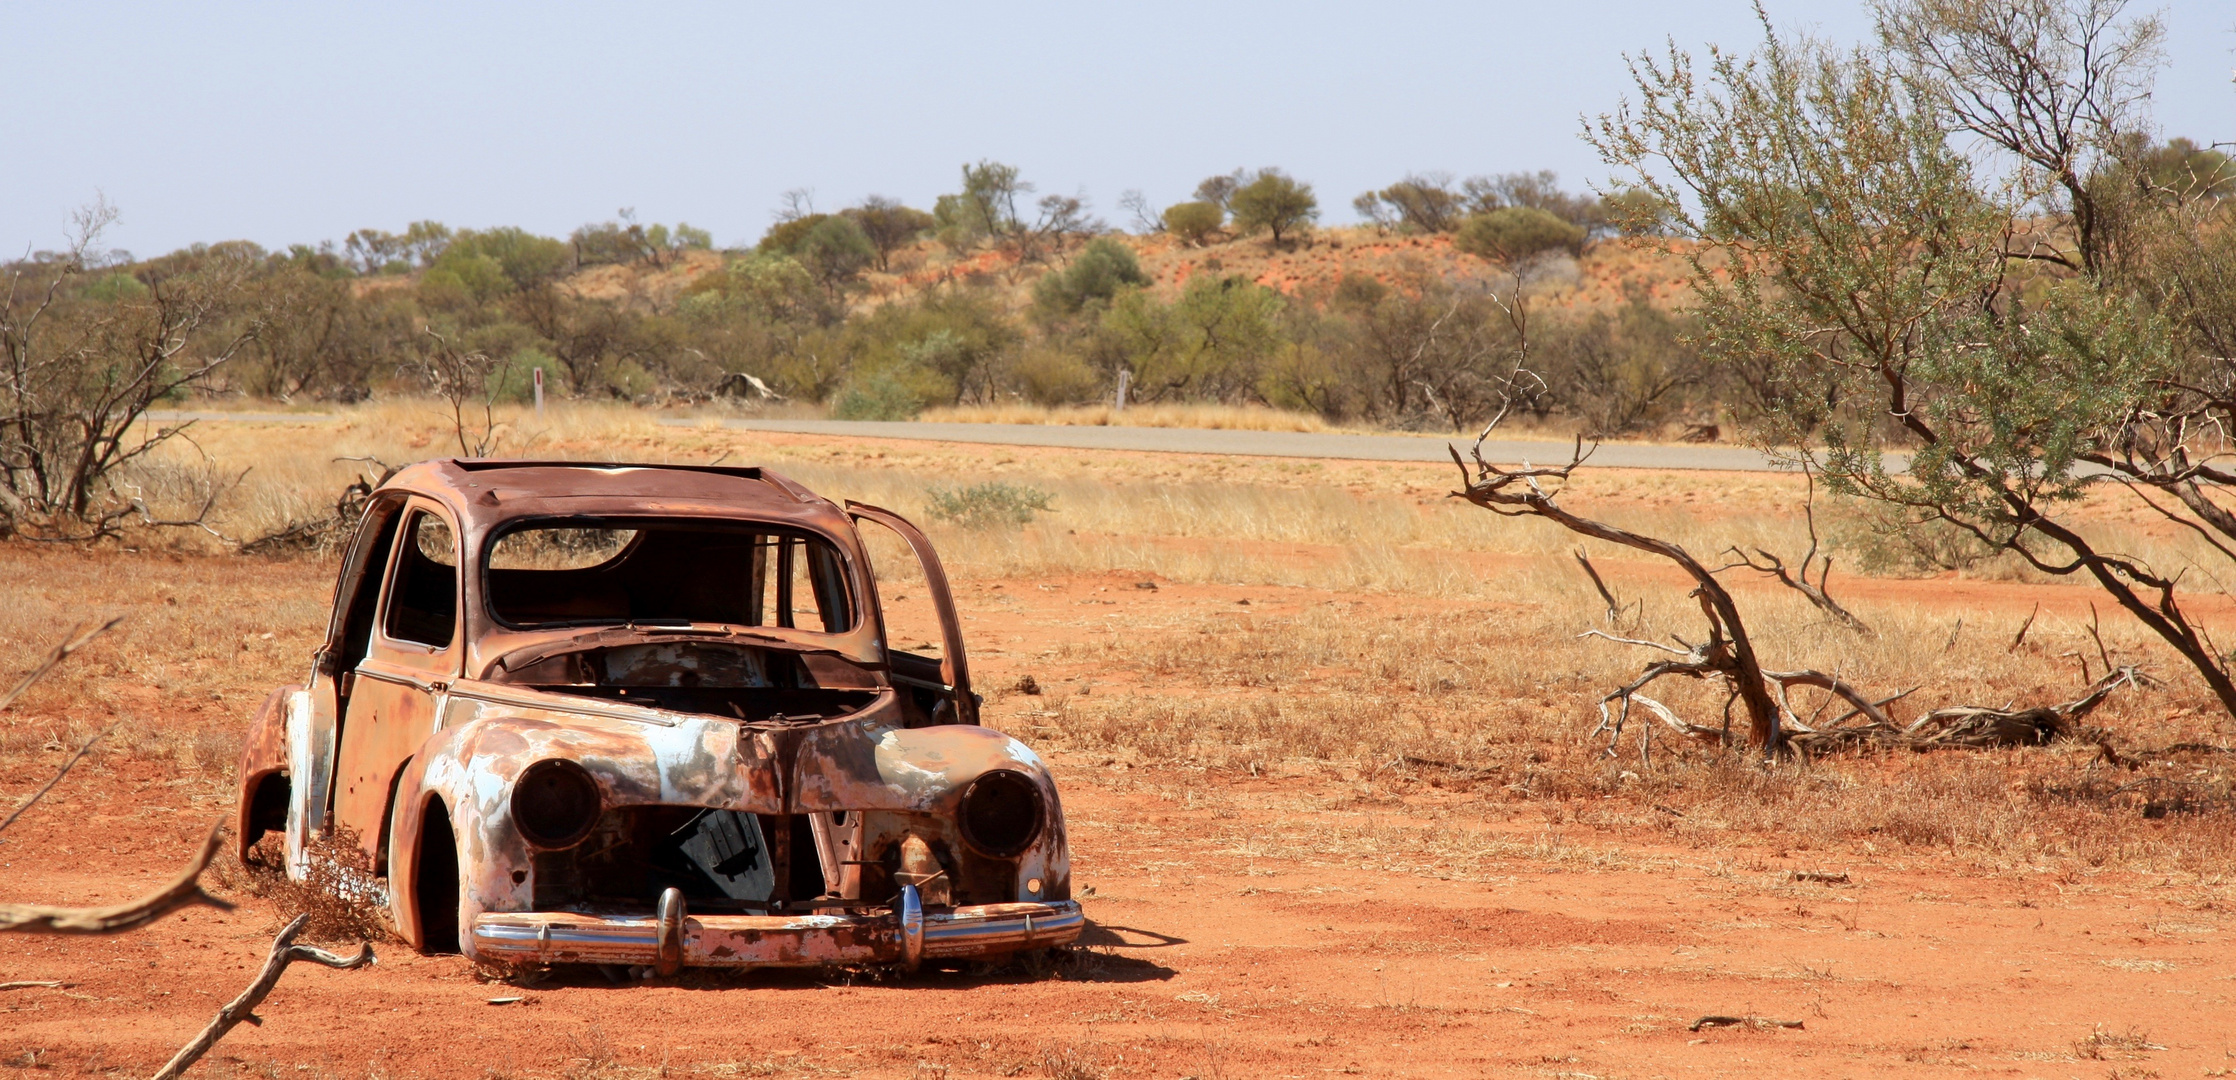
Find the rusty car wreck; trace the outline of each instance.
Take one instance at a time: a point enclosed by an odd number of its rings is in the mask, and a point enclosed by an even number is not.
[[[416,948],[502,965],[600,962],[653,968],[900,964],[991,958],[1073,942],[1085,923],[1071,891],[1063,816],[1048,768],[1020,741],[979,725],[957,614],[937,557],[920,531],[893,513],[860,504],[837,505],[772,472],[751,468],[444,460],[406,467],[377,489],[343,561],[327,636],[306,685],[275,691],[252,725],[240,770],[239,851],[272,849],[298,880],[337,850],[385,894],[397,931]],[[876,550],[910,552],[939,619],[938,650],[902,651],[890,640],[866,533],[889,530]]]

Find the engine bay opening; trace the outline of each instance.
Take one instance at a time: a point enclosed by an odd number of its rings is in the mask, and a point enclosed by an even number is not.
[[[728,717],[749,722],[766,722],[779,718],[810,723],[859,711],[874,702],[880,685],[873,674],[846,660],[825,654],[807,654],[720,641],[685,640],[648,642],[561,653],[502,673],[500,681],[547,691],[639,704],[668,710]]]

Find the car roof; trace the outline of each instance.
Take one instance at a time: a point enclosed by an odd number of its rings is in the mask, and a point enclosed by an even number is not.
[[[478,532],[514,519],[556,516],[677,516],[742,519],[798,525],[842,534],[847,530],[844,515],[834,504],[777,473],[760,467],[607,462],[437,459],[405,467],[381,485],[381,490],[406,490],[442,502],[459,515],[463,527]]]

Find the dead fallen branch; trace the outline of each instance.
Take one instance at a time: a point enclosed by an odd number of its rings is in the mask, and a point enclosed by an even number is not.
[[[1572,555],[1587,575],[1606,605],[1606,616],[1610,626],[1620,626],[1623,607],[1619,602],[1589,559],[1583,548],[1579,547],[1573,550]]]
[[[1804,1021],[1789,1021],[1753,1016],[1738,1016],[1711,1015],[1701,1017],[1689,1026],[1689,1030],[1697,1032],[1705,1028],[1722,1027],[1747,1027],[1760,1030],[1779,1029],[1804,1029]]]
[[[0,698],[0,711],[5,711],[28,689],[49,673],[65,659],[100,635],[123,621],[123,616],[118,616],[89,629],[83,624],[68,638],[53,649]]]
[[[238,996],[221,1008],[209,1025],[154,1075],[154,1080],[174,1080],[212,1048],[233,1028],[244,1021],[260,1025],[263,1021],[252,1012],[272,991],[290,963],[304,961],[344,971],[376,962],[371,943],[362,944],[357,955],[346,959],[317,948],[293,944],[310,920],[308,914],[298,916],[285,927],[275,939],[265,964],[254,981]]]
[[[214,824],[199,853],[172,882],[146,896],[126,904],[107,907],[70,908],[23,904],[0,904],[0,932],[87,934],[111,934],[146,924],[178,908],[198,903],[229,910],[232,905],[203,891],[198,880],[222,844],[223,821]]]
[[[1711,571],[1677,543],[1636,533],[1571,513],[1558,502],[1559,488],[1591,457],[1580,436],[1576,441],[1568,464],[1507,470],[1489,462],[1483,454],[1489,428],[1472,449],[1473,472],[1455,447],[1450,455],[1462,474],[1463,488],[1451,494],[1501,516],[1546,518],[1577,534],[1653,554],[1677,564],[1695,583],[1691,596],[1698,602],[1709,633],[1702,645],[1690,645],[1681,659],[1655,662],[1636,681],[1601,700],[1603,727],[1607,726],[1606,704],[1619,699],[1623,705],[1621,716],[1613,721],[1613,737],[1619,737],[1632,700],[1638,700],[1688,736],[1705,738],[1711,731],[1720,742],[1723,733],[1678,721],[1662,707],[1635,697],[1646,684],[1665,675],[1719,680],[1735,691],[1748,716],[1748,745],[1766,754],[1776,753],[1781,741],[1778,708],[1767,687],[1750,638],[1733,599]]]

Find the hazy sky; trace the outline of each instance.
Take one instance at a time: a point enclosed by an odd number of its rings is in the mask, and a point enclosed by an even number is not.
[[[1602,175],[1578,133],[1580,116],[1610,109],[1628,84],[1621,54],[1662,44],[1749,46],[1758,36],[1744,0],[1606,0],[1602,2],[1382,3],[892,4],[279,3],[109,4],[8,0],[0,4],[0,64],[10,88],[0,115],[0,258],[62,244],[70,210],[104,191],[124,214],[108,241],[146,257],[198,240],[247,238],[272,247],[431,218],[456,226],[515,224],[555,236],[630,205],[644,221],[697,223],[726,245],[759,237],[782,191],[807,187],[826,210],[878,192],[922,205],[955,186],[960,163],[988,157],[1016,164],[1044,192],[1080,193],[1116,224],[1120,193],[1138,187],[1160,206],[1183,198],[1205,174],[1275,164],[1314,184],[1332,221],[1348,220],[1351,196],[1416,169],[1471,173],[1553,168],[1574,188]],[[2158,81],[2157,117],[2165,134],[2236,140],[2236,3],[2179,0],[2168,8],[2171,65]],[[1765,0],[1778,24],[1853,42],[1869,31],[1861,0]]]

